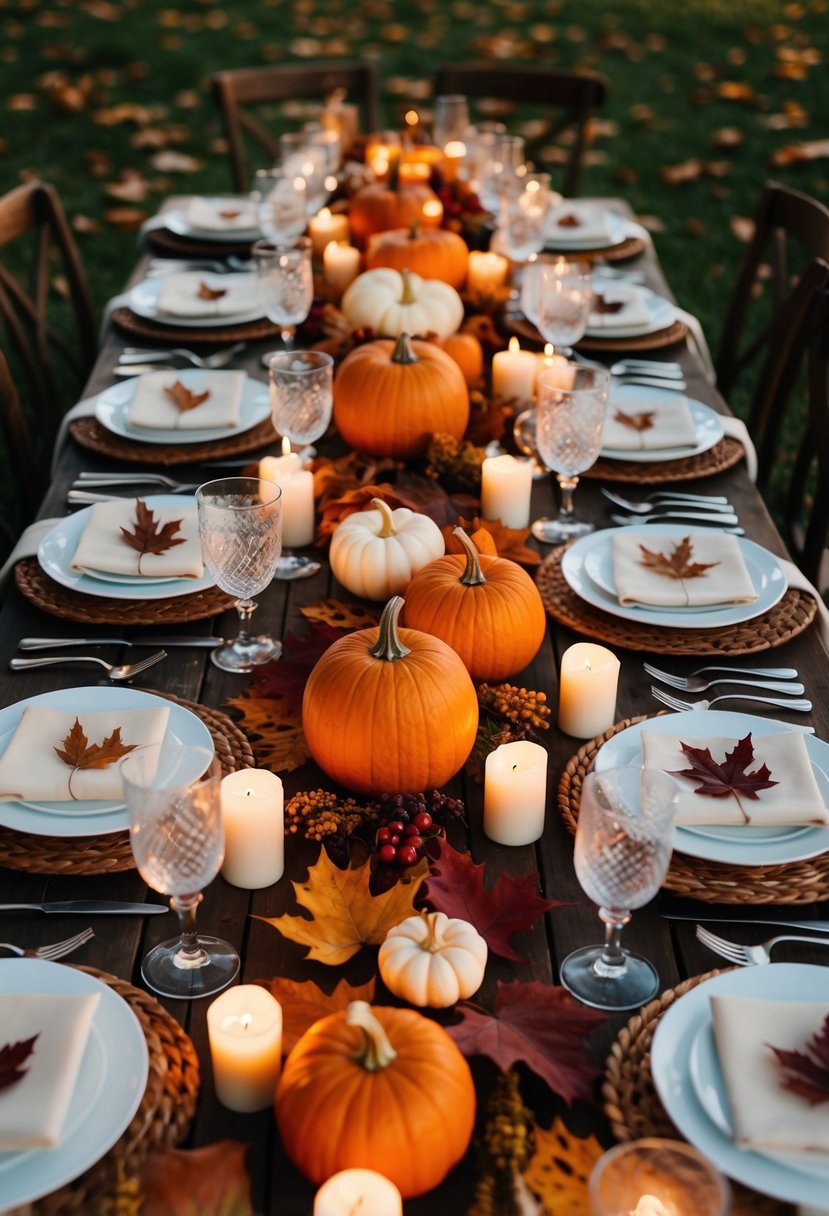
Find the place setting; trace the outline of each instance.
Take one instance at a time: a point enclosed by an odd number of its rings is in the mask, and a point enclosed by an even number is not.
[[[544,230],[544,250],[567,254],[576,253],[590,260],[595,257],[610,262],[625,260],[641,254],[646,248],[650,238],[645,230],[635,221],[623,217],[599,203],[569,198],[552,208],[546,218]]]
[[[248,256],[251,244],[262,237],[255,206],[249,196],[237,195],[233,196],[194,196],[181,206],[166,207],[144,225],[142,235],[150,249],[164,256],[186,258],[227,258]]]

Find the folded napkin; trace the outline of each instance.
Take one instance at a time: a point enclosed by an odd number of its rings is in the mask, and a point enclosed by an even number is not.
[[[228,370],[207,372],[194,369],[178,372],[152,372],[143,374],[137,378],[135,393],[127,414],[127,424],[137,427],[168,429],[231,427],[238,426],[242,394],[247,376],[244,371]],[[190,402],[206,394],[205,399],[194,405]],[[176,396],[182,401],[183,409],[176,402]]]
[[[154,535],[158,535],[168,524],[179,520],[178,528],[169,530],[169,537],[174,543],[163,552],[141,552],[124,538],[122,528],[134,534],[139,530],[138,516],[140,499],[127,499],[95,504],[89,510],[89,516],[69,568],[93,577],[97,575],[145,576],[149,581],[170,578],[201,578],[204,572],[196,509],[183,498],[181,505],[149,507],[155,526]],[[166,542],[161,540],[157,548]]]
[[[716,1048],[729,1103],[735,1143],[744,1148],[829,1156],[829,1103],[810,1105],[807,1100],[782,1086],[780,1066],[771,1047],[802,1052],[810,1040],[821,1032],[827,1013],[827,1004],[818,1002],[775,1001],[721,994],[710,998]]]
[[[653,400],[641,405],[633,401],[616,404],[610,403],[603,433],[602,444],[603,449],[623,451],[634,450],[654,450],[697,446],[696,426],[687,400],[681,396],[673,394],[663,399]]]
[[[547,239],[553,243],[564,245],[570,243],[588,245],[591,241],[601,245],[609,244],[611,238],[610,213],[601,206],[582,203],[570,200],[564,202],[553,210],[548,218],[546,227]]]
[[[258,282],[254,276],[233,279],[229,276],[195,272],[180,272],[164,276],[157,302],[157,310],[169,315],[187,317],[196,319],[210,317],[244,314],[257,310],[260,305]],[[212,298],[204,298],[204,293],[222,293]]]
[[[595,294],[593,307],[589,316],[587,327],[588,331],[609,331],[632,328],[645,328],[651,323],[651,314],[647,304],[648,296],[644,290],[636,287],[622,284],[601,286],[599,291]]]
[[[208,232],[231,232],[235,230],[249,231],[257,228],[257,219],[249,202],[245,200],[192,198],[185,213],[187,223],[191,228]]]
[[[691,767],[691,758],[682,751],[681,742],[693,748],[708,749],[715,764],[722,764],[727,752],[732,752],[739,741],[734,738],[684,738],[642,729],[643,766],[646,770],[666,772],[675,779],[678,789],[676,820],[679,825],[735,824],[765,827],[798,824],[829,825],[829,814],[816,781],[802,733],[793,731],[752,737],[753,757],[744,767],[745,774],[753,774],[766,765],[772,775],[767,779],[778,783],[768,788],[756,790],[756,799],[742,793],[732,793],[720,798],[697,792],[699,781],[675,775]]]
[[[10,1151],[57,1145],[74,1090],[96,1008],[100,1000],[99,993],[79,994],[26,993],[22,994],[0,994],[0,1048],[25,1042],[37,1035],[31,1051],[20,1065],[22,1078],[0,1091],[0,1151]]]
[[[612,547],[614,586],[620,604],[641,604],[670,608],[697,607],[736,603],[752,603],[758,598],[735,537],[708,529],[695,532],[678,532],[674,535],[655,535],[645,530],[612,533]]]
[[[109,800],[122,798],[122,784],[119,772],[119,759],[117,741],[133,749],[161,743],[165,737],[170,710],[164,706],[132,710],[71,711],[31,704],[25,707],[13,736],[0,760],[0,801],[62,801]],[[118,728],[121,732],[109,749],[115,760],[101,768],[78,768],[70,762],[88,746],[101,746]],[[86,738],[86,745],[79,737],[77,728],[72,739],[66,742],[77,720]],[[57,748],[65,752],[69,760],[58,755]]]

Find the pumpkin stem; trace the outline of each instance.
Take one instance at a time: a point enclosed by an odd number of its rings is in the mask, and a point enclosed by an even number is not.
[[[415,218],[410,221],[409,240],[417,240],[419,233],[419,218]]]
[[[371,505],[380,512],[381,518],[381,529],[378,535],[381,539],[396,535],[396,529],[394,525],[393,512],[387,503],[383,500],[379,498],[372,498]]]
[[[466,550],[466,568],[460,577],[459,582],[465,586],[485,585],[486,581],[481,568],[478,552],[472,540],[460,526],[456,526],[452,531]]]
[[[427,952],[432,953],[436,952],[441,948],[437,938],[437,929],[439,924],[441,924],[441,918],[446,919],[444,914],[440,913],[428,913],[424,912],[423,915],[428,931],[428,935],[422,944],[422,949]]]
[[[400,639],[397,628],[398,619],[404,603],[403,597],[394,596],[388,602],[383,610],[380,621],[377,641],[368,651],[375,658],[392,661],[406,657],[411,651]]]
[[[410,272],[408,268],[403,268],[400,272],[402,280],[402,293],[399,302],[400,305],[407,306],[416,302],[416,297],[413,291],[411,281]]]
[[[401,333],[397,339],[391,357],[391,361],[396,364],[409,364],[419,362],[419,356],[412,350],[410,336],[406,333]]]
[[[364,1001],[353,1001],[348,1004],[346,1019],[348,1025],[358,1026],[363,1031],[363,1041],[361,1049],[356,1058],[358,1063],[368,1071],[376,1071],[388,1067],[397,1056],[382,1025],[372,1012],[369,1004]]]

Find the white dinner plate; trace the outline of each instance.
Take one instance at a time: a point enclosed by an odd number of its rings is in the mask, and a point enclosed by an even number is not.
[[[649,335],[667,328],[676,322],[676,308],[672,302],[642,287],[636,287],[632,289],[643,298],[650,319],[644,324],[621,326],[611,325],[593,328],[588,325],[584,336],[594,338],[621,339]]]
[[[787,587],[786,577],[777,558],[761,546],[741,536],[736,539],[758,598],[752,603],[707,606],[703,609],[655,607],[651,605],[620,604],[612,589],[615,585],[613,578],[612,537],[614,531],[640,534],[650,549],[665,537],[680,539],[688,535],[699,542],[699,552],[703,552],[705,537],[712,535],[708,529],[674,523],[667,524],[633,525],[620,529],[602,529],[580,538],[565,550],[561,565],[563,577],[573,591],[592,606],[624,619],[669,628],[694,628],[705,629],[729,626],[756,618],[767,611],[783,597]]]
[[[146,279],[132,288],[128,294],[127,305],[138,316],[158,323],[184,329],[213,328],[243,324],[261,319],[265,314],[261,305],[243,313],[193,317],[161,312],[158,307],[158,301],[165,277],[161,275]],[[229,288],[253,281],[254,276],[246,272],[234,274],[223,274],[220,280]],[[210,272],[205,272],[205,278],[209,280],[211,276]]]
[[[728,864],[753,866],[782,864],[818,856],[829,850],[829,828],[806,825],[795,825],[765,828],[735,825],[676,827],[673,848],[687,855]],[[613,736],[597,752],[594,768],[599,772],[618,766],[642,767],[641,733],[644,729],[681,738],[743,738],[750,733],[755,737],[798,729],[782,721],[748,714],[716,710],[694,710],[655,717],[629,727]],[[829,806],[829,744],[812,735],[803,735],[806,749],[825,804]]]
[[[214,586],[214,579],[206,568],[201,578],[195,579],[180,578],[152,580],[142,578],[139,584],[128,579],[115,581],[72,570],[70,565],[83,531],[87,524],[91,508],[87,507],[63,519],[41,540],[37,555],[39,565],[50,578],[67,588],[100,598],[130,600],[152,600],[172,598],[202,591]],[[193,496],[162,494],[141,496],[148,508],[194,506]]]
[[[548,217],[545,234],[545,248],[564,251],[582,251],[609,248],[620,244],[629,237],[629,222],[598,204],[573,203],[572,207],[565,203],[556,208]],[[594,239],[586,239],[578,234],[578,228],[560,227],[556,221],[556,216],[571,211],[575,214],[585,213],[589,207],[594,212],[605,212],[607,222],[607,234],[605,238],[598,241]]]
[[[4,1209],[30,1203],[68,1183],[101,1159],[127,1128],[145,1092],[148,1074],[148,1048],[140,1023],[128,1003],[111,988],[92,976],[63,964],[36,959],[0,959],[0,990],[6,993],[100,994],[61,1142],[57,1147],[0,1154],[0,1204]]]
[[[212,737],[206,725],[192,711],[156,695],[132,688],[111,686],[85,686],[53,691],[28,698],[0,710],[0,756],[5,751],[26,705],[42,705],[57,709],[81,712],[129,710],[164,707],[170,710],[165,741],[215,750]],[[69,800],[50,803],[0,802],[0,825],[34,835],[69,837],[103,835],[126,830],[129,825],[124,802],[79,801]]]
[[[691,1074],[691,1052],[696,1036],[711,1020],[709,999],[712,993],[725,993],[768,1000],[786,1001],[796,996],[798,1000],[829,1003],[829,968],[799,964],[776,963],[770,966],[751,966],[725,972],[696,986],[674,1002],[660,1019],[653,1038],[650,1063],[655,1088],[666,1111],[682,1135],[728,1176],[756,1190],[793,1204],[826,1205],[826,1180],[791,1163],[793,1158],[775,1157],[739,1148],[708,1114],[699,1099]]]
[[[127,415],[135,394],[138,376],[127,381],[113,385],[99,394],[95,408],[95,418],[110,432],[134,441],[163,445],[181,445],[210,442],[230,438],[245,432],[265,420],[270,414],[270,402],[268,385],[247,376],[242,392],[238,425],[223,427],[168,429],[139,427],[128,424]],[[192,392],[201,392],[209,383],[210,372],[194,368],[178,369],[171,374]]]
[[[175,234],[192,239],[220,243],[244,243],[257,241],[263,235],[258,227],[226,229],[222,230],[197,228],[191,225],[184,210],[176,210],[164,211],[163,217],[166,228]],[[240,198],[211,198],[209,201],[224,209],[239,209]],[[248,206],[248,199],[243,202]]]
[[[720,416],[708,406],[694,399],[686,397],[696,431],[696,446],[659,449],[612,449],[603,447],[599,453],[603,458],[646,463],[683,458],[697,455],[710,449],[724,437],[723,425]],[[608,410],[636,407],[636,409],[647,410],[670,397],[670,390],[659,389],[647,386],[638,386],[611,381]]]

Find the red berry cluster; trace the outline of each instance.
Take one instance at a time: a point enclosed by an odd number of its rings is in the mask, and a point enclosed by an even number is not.
[[[375,852],[378,862],[383,868],[392,867],[403,869],[415,865],[422,856],[429,841],[446,835],[445,826],[453,819],[463,817],[463,803],[436,790],[427,793],[383,795],[375,805],[380,817],[380,824],[375,833]]]
[[[412,822],[404,823],[399,819],[395,819],[377,830],[375,840],[377,853],[380,861],[387,864],[394,862],[402,868],[407,868],[416,864],[422,852],[424,838],[445,837],[445,829],[433,823],[432,817],[426,810],[417,814]]]

